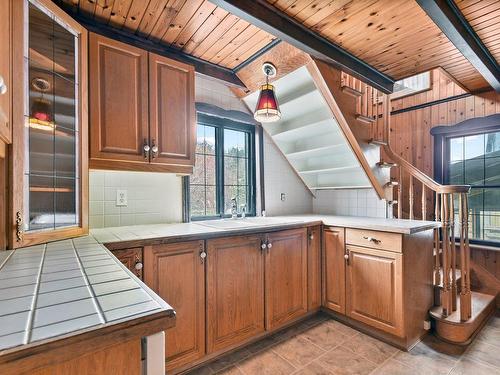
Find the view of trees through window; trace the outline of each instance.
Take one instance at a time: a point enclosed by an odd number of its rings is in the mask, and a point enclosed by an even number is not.
[[[239,213],[244,208],[247,213],[252,212],[254,204],[251,200],[251,185],[250,160],[252,149],[250,145],[252,132],[219,126],[212,126],[204,124],[197,124],[196,162],[193,174],[190,178],[190,203],[191,217],[222,217],[231,213],[232,197],[236,198]]]
[[[470,238],[478,240],[500,242],[500,131],[482,134],[458,137],[449,139],[449,159],[447,183],[452,184],[467,184],[472,186],[471,192],[469,196],[469,232]],[[458,210],[455,214],[456,223],[458,226]],[[459,202],[455,202],[456,209]]]

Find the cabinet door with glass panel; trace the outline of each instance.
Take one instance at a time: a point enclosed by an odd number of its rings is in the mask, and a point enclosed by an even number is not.
[[[11,217],[13,229],[9,246],[13,248],[70,237],[87,232],[87,156],[87,83],[86,64],[87,34],[83,28],[49,0],[13,0],[13,51],[13,75],[19,79],[13,85],[13,104],[12,195],[13,199]]]

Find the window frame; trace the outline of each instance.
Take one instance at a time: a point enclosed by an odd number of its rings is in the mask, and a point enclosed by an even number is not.
[[[436,181],[442,184],[446,184],[449,175],[450,155],[450,139],[477,135],[481,135],[494,132],[500,132],[500,113],[488,116],[469,119],[452,126],[438,126],[431,129],[431,133],[434,137],[434,177]],[[469,237],[469,243],[494,247],[500,247],[500,241],[494,241],[475,239]],[[500,185],[471,185],[471,189],[500,189]]]
[[[215,187],[216,193],[216,208],[217,214],[213,215],[193,216],[191,212],[190,191],[190,177],[188,176],[184,187],[185,191],[185,205],[186,217],[191,221],[213,220],[231,217],[231,215],[224,212],[224,130],[231,130],[243,132],[248,135],[247,141],[248,159],[248,173],[247,177],[249,202],[249,206],[246,211],[246,216],[256,216],[256,152],[255,137],[256,127],[252,124],[236,121],[222,117],[199,112],[198,111],[196,123],[200,125],[215,127],[215,133],[216,183]]]

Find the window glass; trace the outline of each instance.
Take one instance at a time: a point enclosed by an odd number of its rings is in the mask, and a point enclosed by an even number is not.
[[[474,240],[500,242],[500,131],[482,134],[451,138],[448,141],[448,151],[447,172],[445,182],[449,184],[471,184],[471,191],[469,197],[469,237]]]
[[[197,132],[196,162],[193,174],[190,178],[190,190],[191,218],[198,218],[221,217],[231,215],[233,197],[236,201],[237,208],[239,215],[244,209],[247,214],[255,214],[255,203],[252,191],[255,184],[255,177],[251,165],[254,158],[252,145],[254,137],[254,127],[245,126],[239,129],[237,125],[227,126],[222,123],[215,122],[213,126],[202,123],[198,123]]]

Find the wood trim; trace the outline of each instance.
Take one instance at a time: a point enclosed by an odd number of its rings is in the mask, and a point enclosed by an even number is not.
[[[11,179],[10,196],[9,241],[9,248],[15,248],[88,234],[88,74],[87,63],[88,59],[87,42],[88,35],[85,29],[49,0],[36,0],[32,2],[38,4],[48,10],[56,16],[58,21],[66,24],[79,35],[77,50],[79,57],[78,63],[79,69],[78,115],[79,135],[79,188],[80,192],[79,203],[79,226],[46,231],[26,232],[22,241],[17,241],[15,228],[16,212],[24,212],[24,174],[19,171],[24,171],[25,151],[25,121],[24,111],[26,106],[25,97],[26,65],[24,61],[24,55],[28,30],[27,20],[28,4],[27,0],[13,2],[13,74],[15,85],[12,85],[13,103],[13,142],[9,175]]]
[[[174,173],[181,175],[191,175],[193,171],[193,167],[184,165],[170,165],[146,163],[142,162],[137,162],[137,163],[119,160],[94,159],[90,159],[90,168],[93,169],[114,170],[125,171],[159,172]]]

